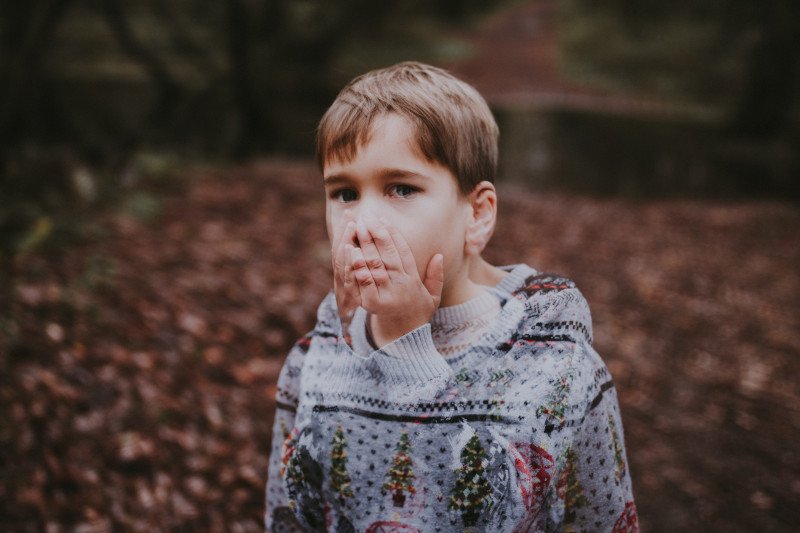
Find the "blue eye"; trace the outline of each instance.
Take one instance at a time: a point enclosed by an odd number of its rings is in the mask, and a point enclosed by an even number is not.
[[[332,195],[332,197],[341,201],[345,203],[353,202],[357,199],[357,195],[355,191],[351,189],[340,189],[342,190],[335,191]]]
[[[408,185],[401,184],[393,186],[393,190],[396,195],[402,197],[406,197],[411,195],[418,191],[417,189]]]

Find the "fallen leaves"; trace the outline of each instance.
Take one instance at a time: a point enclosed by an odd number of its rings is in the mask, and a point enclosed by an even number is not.
[[[323,219],[324,206],[319,177],[310,163],[270,161],[210,173],[194,182],[186,193],[165,198],[161,216],[152,224],[113,214],[103,215],[110,232],[103,240],[71,248],[56,256],[31,256],[19,265],[13,328],[17,342],[0,355],[0,421],[0,450],[0,509],[6,528],[85,531],[182,529],[260,531],[277,375],[290,344],[314,325],[316,307],[330,287],[330,258]],[[800,437],[800,399],[797,394],[800,317],[800,213],[783,203],[666,201],[642,203],[532,193],[500,184],[500,222],[486,257],[499,265],[526,261],[540,270],[560,272],[575,279],[592,305],[597,348],[613,373],[622,407],[634,485],[642,523],[682,525],[685,517],[722,530],[766,521],[774,531],[796,517],[800,493],[791,482],[800,472],[800,457],[792,451]]]

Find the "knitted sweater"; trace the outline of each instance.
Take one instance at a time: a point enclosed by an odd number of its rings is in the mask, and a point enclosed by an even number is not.
[[[526,265],[516,265],[492,291],[502,305],[489,328],[466,349],[446,359],[435,349],[429,323],[364,356],[353,351],[343,339],[334,296],[331,292],[319,307],[316,327],[292,347],[280,375],[267,489],[266,526],[268,531],[474,531],[523,532],[567,530],[586,531],[637,531],[638,526],[617,399],[609,371],[592,347],[591,317],[586,301],[571,280],[539,273]],[[438,310],[432,322],[465,311],[456,306]]]

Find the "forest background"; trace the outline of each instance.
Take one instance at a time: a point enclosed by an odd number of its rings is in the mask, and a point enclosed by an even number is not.
[[[611,369],[619,392],[639,515],[645,530],[795,530],[800,522],[800,361],[800,214],[797,206],[800,163],[800,12],[791,0],[694,2],[551,0],[391,0],[228,0],[224,2],[131,0],[10,0],[0,5],[0,523],[10,530],[210,529],[259,530],[277,374],[290,344],[313,326],[317,304],[330,286],[330,258],[322,217],[323,199],[311,153],[316,120],[344,83],[365,70],[412,58],[451,68],[485,94],[501,126],[500,217],[497,235],[486,256],[495,263],[524,262],[575,278],[594,308],[596,345]]]

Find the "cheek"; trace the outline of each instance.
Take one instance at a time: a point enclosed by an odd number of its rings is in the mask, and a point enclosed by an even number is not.
[[[343,215],[340,209],[337,209],[329,204],[326,204],[326,226],[329,239],[331,246],[339,237],[344,228],[342,224],[343,219]]]
[[[411,231],[404,231],[403,234],[411,248],[420,278],[424,279],[428,265],[432,257],[437,253],[443,253],[445,256],[445,266],[447,263],[447,257],[451,255],[450,250],[445,248],[445,244],[440,237],[440,231],[436,230],[432,230],[430,226],[416,227]]]

